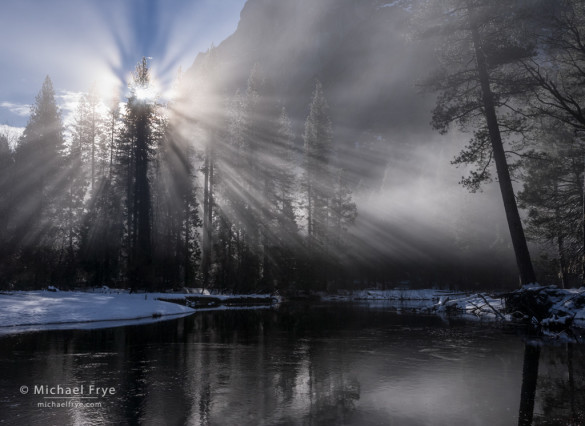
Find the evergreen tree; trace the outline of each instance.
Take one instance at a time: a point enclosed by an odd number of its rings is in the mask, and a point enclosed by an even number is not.
[[[326,249],[327,245],[328,209],[331,196],[332,178],[330,161],[332,153],[332,127],[328,112],[329,108],[323,92],[321,83],[317,80],[310,105],[310,111],[305,123],[304,135],[305,171],[305,180],[308,242],[310,248],[317,248]]]
[[[311,279],[315,279],[322,285],[329,285],[331,279],[337,280],[342,275],[338,273],[345,247],[345,234],[349,225],[353,223],[357,215],[357,208],[351,197],[351,192],[341,169],[334,164],[334,152],[332,138],[332,127],[328,112],[328,105],[323,93],[322,84],[317,81],[305,126],[304,136],[305,168],[305,179],[304,183],[307,214],[307,241],[309,255],[316,257],[308,262],[308,274]],[[318,273],[315,259],[322,263]]]
[[[261,267],[259,255],[259,242],[258,229],[259,211],[258,206],[260,201],[257,197],[256,189],[252,188],[254,181],[252,177],[256,174],[257,166],[251,152],[251,141],[248,135],[248,131],[247,96],[242,95],[238,90],[228,106],[228,121],[225,147],[218,155],[217,181],[221,186],[221,194],[222,200],[217,204],[221,212],[218,232],[222,232],[221,238],[226,247],[217,246],[218,250],[231,252],[229,256],[224,253],[218,253],[218,258],[227,263],[221,266],[229,271],[234,271],[235,279],[234,285],[236,290],[241,292],[252,291],[258,283],[261,273]]]
[[[157,269],[156,274],[160,281],[160,287],[167,287],[179,285],[190,287],[194,286],[200,255],[197,230],[201,225],[198,211],[199,207],[195,195],[195,169],[193,165],[193,150],[187,140],[176,131],[172,124],[167,122],[164,126],[165,131],[158,147],[156,158],[156,179],[154,185],[154,202],[155,206],[153,210],[155,214],[154,256]]]
[[[583,234],[583,180],[585,149],[564,124],[549,122],[536,136],[539,142],[532,155],[523,161],[524,181],[523,189],[518,195],[520,206],[528,211],[528,220],[527,235],[540,242],[549,245],[554,249],[560,283],[564,287],[569,287],[569,274],[576,276],[582,274]]]
[[[62,123],[51,79],[47,76],[31,110],[31,115],[16,149],[15,156],[15,218],[15,239],[21,250],[21,261],[27,265],[27,272],[22,279],[33,281],[37,284],[56,278],[58,259],[54,253],[63,239],[63,227],[57,220],[63,217],[63,196],[65,192],[67,172],[64,161],[64,153],[65,149]]]
[[[156,107],[153,90],[150,84],[150,71],[145,57],[137,66],[130,84],[130,96],[127,101],[125,114],[123,118],[124,127],[122,136],[123,144],[121,155],[121,160],[125,175],[126,185],[126,223],[128,275],[132,286],[141,286],[149,288],[153,285],[152,245],[151,232],[152,227],[151,216],[152,209],[151,198],[151,184],[149,176],[149,169],[157,136],[155,120]]]
[[[105,119],[100,110],[101,104],[95,84],[91,87],[89,92],[83,94],[80,99],[77,108],[73,133],[73,138],[79,146],[82,161],[87,172],[90,187],[93,190],[98,180],[104,173],[107,160],[108,152],[106,145],[105,123]]]
[[[112,181],[114,169],[114,162],[116,157],[117,141],[120,130],[120,102],[118,96],[114,96],[110,99],[109,106],[104,123],[104,135],[106,142],[105,162],[107,165],[106,169],[108,171],[103,173],[105,177],[107,174],[107,178]]]
[[[5,284],[0,284],[0,288],[6,288],[10,274],[9,265],[13,255],[10,245],[11,241],[11,227],[12,217],[14,213],[13,208],[13,195],[12,188],[13,184],[11,176],[13,172],[13,153],[9,144],[9,140],[8,136],[4,134],[0,134],[0,280]]]
[[[222,112],[221,98],[215,85],[216,70],[215,49],[213,44],[205,56],[201,65],[189,79],[183,79],[180,73],[175,86],[179,95],[174,101],[171,107],[173,120],[172,126],[177,134],[181,133],[182,146],[187,147],[191,157],[195,154],[202,164],[199,169],[202,175],[201,198],[202,216],[201,257],[199,274],[203,288],[214,285],[215,241],[214,219],[216,221],[216,190],[217,156],[216,152],[222,143],[221,117]]]
[[[67,171],[66,183],[67,182],[66,192],[64,195],[64,216],[67,260],[67,264],[65,268],[64,275],[70,275],[72,280],[76,268],[76,256],[78,252],[81,238],[81,225],[85,208],[84,201],[89,182],[85,163],[83,159],[84,143],[84,133],[85,105],[82,100],[79,105],[76,120],[76,124],[68,153],[66,157]]]
[[[336,253],[342,253],[346,246],[345,235],[349,227],[354,223],[357,216],[357,207],[352,198],[352,194],[342,169],[338,169],[336,172],[331,203],[331,210],[332,244]]]
[[[85,206],[85,214],[82,221],[80,235],[80,261],[88,275],[88,282],[96,286],[115,285],[121,277],[121,259],[123,228],[123,198],[130,171],[126,166],[123,147],[123,141],[120,134],[120,110],[118,97],[114,97],[111,101],[107,113],[98,115],[95,119],[99,133],[97,154],[100,166],[96,168],[95,155],[93,168],[95,182],[88,201]],[[88,110],[87,97],[83,97],[80,103],[79,114],[83,119],[77,121],[76,130],[82,137],[80,143],[85,147],[84,166],[86,181],[91,174],[91,152],[87,147],[93,145],[87,143],[87,129],[91,129],[94,125],[86,119]]]
[[[11,199],[11,183],[10,174],[12,171],[13,156],[12,151],[9,145],[9,140],[7,136],[3,134],[0,134],[0,240],[2,245],[7,244],[7,236],[8,224],[10,219]]]
[[[100,100],[97,94],[96,87],[94,84],[88,93],[82,95],[78,104],[72,134],[71,145],[67,159],[69,171],[68,176],[67,215],[68,253],[71,258],[80,243],[83,212],[86,207],[84,201],[89,188],[91,197],[100,198],[103,194],[95,195],[96,186],[103,190],[103,179],[105,178],[107,159],[109,153],[106,144],[106,136],[104,126],[104,117],[100,111]],[[93,216],[94,212],[88,212],[88,216]]]
[[[294,179],[292,159],[293,139],[291,126],[285,111],[279,113],[270,81],[264,74],[260,66],[256,63],[250,74],[246,94],[246,128],[245,133],[248,158],[246,172],[248,172],[251,205],[257,227],[254,231],[252,242],[259,257],[259,283],[264,291],[273,290],[276,283],[284,278],[280,265],[287,245],[295,242],[294,238],[286,236],[297,229],[292,203]],[[257,234],[258,241],[253,240]]]
[[[110,286],[119,284],[123,277],[122,243],[124,227],[123,202],[122,194],[116,180],[105,177],[98,181],[90,199],[85,207],[86,213],[83,218],[80,235],[80,261],[88,276],[87,282],[95,286]]]
[[[198,115],[202,120],[203,126],[207,137],[204,143],[203,154],[204,157],[203,162],[202,171],[204,175],[203,200],[203,233],[202,242],[203,254],[201,263],[202,281],[203,288],[208,287],[211,281],[210,271],[212,266],[213,258],[213,229],[215,182],[216,159],[215,146],[219,137],[217,127],[217,97],[213,91],[212,76],[216,66],[215,57],[215,47],[212,45],[208,52],[206,65],[203,70],[205,83],[200,87],[198,95],[207,101],[203,102],[209,110],[207,111],[198,110]]]
[[[134,141],[135,172],[134,179],[134,199],[133,214],[136,225],[136,238],[133,257],[135,262],[134,269],[138,282],[143,281],[145,285],[149,278],[147,274],[151,261],[151,198],[150,183],[148,177],[148,169],[151,157],[153,131],[152,126],[152,106],[148,104],[149,99],[144,97],[139,91],[149,90],[150,77],[148,67],[145,58],[139,66],[138,64],[134,77],[135,91],[129,100],[127,105],[132,126]]]
[[[240,292],[259,288],[268,291],[285,281],[293,281],[292,272],[294,265],[293,246],[299,247],[294,201],[295,195],[295,178],[293,153],[294,147],[294,138],[290,121],[284,110],[279,114],[269,81],[256,64],[251,71],[245,93],[237,92],[228,105],[228,117],[225,136],[226,141],[218,155],[216,179],[221,189],[217,204],[218,211],[216,225],[218,240],[215,246],[220,275],[233,276]]]
[[[271,263],[274,270],[273,275],[278,282],[289,284],[295,280],[296,257],[295,253],[301,250],[302,245],[299,239],[299,228],[297,222],[296,203],[297,186],[295,168],[296,164],[293,129],[292,124],[284,106],[277,121],[278,127],[276,134],[276,139],[273,144],[273,170],[274,174],[272,180],[274,186],[272,204],[274,220],[271,225],[270,232],[273,236],[273,240],[269,249]]]
[[[539,55],[524,60],[522,70],[527,80],[526,84],[531,90],[523,100],[528,106],[522,112],[535,120],[540,120],[543,116],[545,122],[551,119],[572,129],[574,136],[582,145],[585,132],[585,91],[582,84],[585,77],[585,5],[580,0],[564,0],[552,3],[545,14],[543,13],[539,22],[541,29],[536,32],[535,39],[539,45]],[[585,247],[585,207],[582,207],[582,227],[579,247]],[[585,250],[581,249],[581,280],[585,282]],[[566,158],[566,163],[574,162],[573,158]],[[565,209],[563,205],[559,205],[560,212]],[[581,198],[585,200],[585,194],[581,194]]]

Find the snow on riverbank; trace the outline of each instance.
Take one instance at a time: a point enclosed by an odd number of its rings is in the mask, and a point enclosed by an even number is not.
[[[458,293],[449,291],[424,289],[418,290],[399,289],[389,290],[365,290],[350,292],[339,295],[324,295],[320,298],[325,301],[374,301],[419,302],[415,304],[407,304],[406,308],[416,312],[430,313],[473,320],[488,321],[516,322],[523,321],[545,329],[559,329],[571,327],[585,328],[585,288],[575,289],[559,289],[554,286],[542,286],[535,285],[524,287],[508,294],[496,296],[485,293]]]
[[[446,295],[463,295],[463,293],[457,293],[443,290],[425,289],[401,289],[375,290],[362,290],[345,293],[347,294],[329,295],[324,295],[320,298],[325,301],[342,301],[365,300],[390,300],[427,301],[431,302],[427,306],[433,305],[433,302],[437,302]]]
[[[506,296],[508,308],[512,310],[520,311],[529,319],[533,322],[545,328],[560,329],[573,326],[581,328],[585,328],[585,286],[578,289],[559,289],[554,286],[544,286],[533,285],[526,286]]]
[[[178,304],[156,300],[161,294],[96,293],[76,292],[31,291],[33,292],[9,292],[0,294],[0,333],[11,332],[9,327],[30,327],[40,325],[50,325],[144,319],[186,315],[195,312],[195,310]]]
[[[479,320],[528,323],[548,334],[552,331],[558,331],[567,330],[573,327],[585,329],[585,288],[575,289],[559,289],[554,286],[543,286],[533,285],[523,287],[513,292],[498,297],[480,293],[457,298],[442,298],[438,303],[426,309],[430,312],[469,319]]]
[[[158,321],[187,315],[202,310],[243,309],[267,308],[280,301],[280,296],[262,295],[211,295],[187,293],[145,293],[131,294],[106,288],[89,292],[47,291],[13,292],[0,293],[0,334],[14,333],[29,330],[65,328],[98,328]],[[339,295],[320,295],[323,301],[354,301],[399,302],[401,307],[416,312],[429,313],[476,320],[530,323],[544,330],[560,330],[572,327],[585,328],[585,288],[575,289],[559,289],[555,287],[527,286],[506,295],[495,296],[484,293],[468,294],[437,290],[368,290],[349,292]]]
[[[417,312],[456,316],[469,319],[502,320],[508,320],[512,318],[504,316],[505,302],[499,298],[494,298],[485,294],[472,294],[445,290],[423,289],[393,289],[391,290],[365,290],[350,292],[344,295],[323,296],[321,300],[328,301],[384,301],[406,303],[405,309]]]
[[[56,329],[89,329],[148,323],[190,315],[195,312],[211,310],[252,309],[269,308],[272,304],[280,301],[280,296],[260,295],[214,295],[195,293],[138,293],[130,294],[125,290],[112,290],[106,287],[85,292],[75,291],[60,291],[51,286],[48,291],[0,292],[0,335],[26,331]],[[194,299],[198,307],[194,308]]]
[[[440,299],[438,303],[427,308],[429,311],[441,314],[456,316],[467,319],[476,320],[481,320],[496,321],[500,320],[505,321],[511,321],[513,317],[505,313],[505,303],[503,299],[490,296],[486,294],[477,293],[468,296],[453,298],[447,296]]]

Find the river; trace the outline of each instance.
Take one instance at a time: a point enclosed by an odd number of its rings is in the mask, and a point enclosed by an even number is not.
[[[463,425],[570,424],[583,424],[585,416],[585,346],[563,343],[534,346],[519,330],[400,312],[391,304],[299,304],[282,304],[278,309],[201,312],[189,317],[144,325],[91,330],[55,330],[0,336],[0,423],[14,425],[97,425],[106,424],[185,425]]]

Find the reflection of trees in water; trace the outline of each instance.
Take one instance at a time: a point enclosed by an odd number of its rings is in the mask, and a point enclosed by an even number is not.
[[[35,375],[47,383],[93,383],[115,387],[119,394],[110,401],[108,412],[92,409],[77,414],[61,412],[64,420],[74,418],[86,421],[137,419],[143,424],[279,424],[339,424],[347,421],[360,397],[360,385],[349,373],[351,366],[343,362],[346,343],[342,340],[306,339],[302,330],[297,340],[283,336],[279,328],[272,323],[275,318],[270,312],[252,315],[211,313],[200,315],[192,320],[180,320],[177,326],[153,325],[150,329],[124,328],[93,332],[95,339],[51,340],[47,363],[41,363]],[[102,360],[98,354],[108,349]],[[300,323],[300,330],[306,327]]]
[[[298,328],[298,338],[291,339],[289,331],[282,333],[281,323],[275,325],[275,321],[289,321],[270,312],[248,315],[222,313],[203,314],[193,320],[194,326],[187,338],[191,349],[187,354],[186,366],[185,389],[191,396],[189,420],[197,424],[339,424],[347,421],[360,397],[360,385],[349,373],[351,367],[342,361],[346,343],[342,340],[312,340],[303,338],[305,327],[297,321],[291,321],[286,328]]]
[[[0,423],[5,421],[9,424],[124,424],[127,419],[137,418],[143,398],[141,387],[145,382],[144,369],[140,368],[148,358],[148,354],[131,351],[130,338],[125,327],[105,330],[77,331],[51,331],[19,335],[4,340],[0,346],[0,359],[5,367],[4,361],[9,353],[13,361],[11,367],[1,369],[3,378],[11,383],[21,383],[29,386],[29,394],[16,400],[18,411],[13,414],[8,412],[9,404],[3,404],[0,413]],[[102,387],[114,387],[117,394],[99,399],[106,409],[98,409],[93,407],[37,408],[36,403],[53,402],[64,403],[62,399],[44,400],[42,396],[34,394],[34,385],[53,387],[59,385],[65,388],[83,386],[86,395],[90,384]],[[73,403],[82,403],[87,401],[76,395],[66,401]],[[136,368],[128,368],[131,364]]]
[[[532,425],[536,391],[539,369],[540,347],[526,343],[524,353],[523,368],[519,419],[518,424],[521,426],[528,426]]]
[[[348,377],[346,372],[342,369],[334,370],[328,370],[326,375],[317,376],[313,375],[311,381],[313,382],[310,408],[309,412],[306,417],[310,424],[346,424],[351,415],[355,410],[356,403],[360,398],[360,383],[354,378]]]
[[[542,347],[534,420],[534,425],[563,424],[572,425],[585,424],[585,346],[568,344],[563,346],[553,347]]]
[[[17,404],[14,413],[0,413],[2,419],[18,418],[26,423],[37,424],[41,415],[50,424],[123,424],[129,422],[144,424],[248,424],[300,423],[315,419],[342,419],[347,417],[359,395],[359,385],[348,377],[349,366],[341,363],[333,354],[344,352],[343,342],[314,339],[314,324],[320,320],[312,314],[300,316],[295,312],[284,315],[269,311],[223,312],[203,313],[191,318],[139,327],[126,327],[89,331],[58,331],[5,338],[0,349],[0,360],[12,366],[4,371],[2,380],[7,383],[61,385],[95,384],[106,387],[114,386],[117,394],[105,401],[105,409],[30,410],[30,419],[24,419],[21,408]],[[12,396],[16,404],[33,401],[20,395]],[[343,323],[337,318],[324,320],[329,324],[341,328]],[[324,368],[328,373],[313,373]]]
[[[30,384],[31,380],[49,384],[95,383],[101,386],[116,386],[117,395],[108,399],[105,409],[31,411],[30,418],[19,417],[20,424],[37,424],[43,414],[48,424],[95,423],[124,424],[133,420],[141,424],[246,424],[357,424],[363,413],[359,407],[361,398],[370,399],[362,394],[368,375],[360,385],[352,371],[363,366],[363,359],[350,336],[361,335],[377,320],[387,328],[386,318],[373,312],[367,315],[360,312],[353,314],[338,307],[338,313],[301,307],[290,311],[224,312],[200,313],[193,317],[141,327],[132,327],[86,332],[57,332],[4,339],[0,351],[0,358],[8,367],[3,372],[3,383]],[[541,347],[536,385],[533,424],[585,424],[585,346]],[[432,329],[435,337],[451,345],[442,329]],[[518,360],[515,349],[502,358]],[[479,363],[472,368],[482,372],[485,366]],[[410,351],[398,351],[394,356],[400,358]],[[500,368],[516,368],[516,361],[506,367],[503,363]],[[455,347],[464,350],[464,344],[457,340]],[[13,399],[17,403],[28,403],[29,399]],[[0,418],[12,418],[5,413],[0,413]],[[416,319],[418,325],[428,319]]]
[[[356,401],[360,399],[360,383],[349,373],[350,367],[342,362],[339,355],[343,353],[343,349],[335,345],[304,341],[299,343],[294,352],[294,358],[282,365],[278,378],[278,394],[283,397],[279,402],[280,410],[277,421],[289,424],[339,424],[346,423],[354,410]]]

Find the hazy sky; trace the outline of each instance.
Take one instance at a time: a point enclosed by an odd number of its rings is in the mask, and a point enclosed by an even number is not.
[[[3,0],[0,10],[0,125],[23,127],[27,122],[29,107],[39,90],[46,75],[51,76],[65,114],[68,108],[67,104],[78,92],[87,90],[94,82],[105,92],[124,87],[129,73],[143,56],[151,57],[152,69],[164,85],[171,83],[180,65],[184,70],[190,66],[198,52],[206,50],[212,43],[218,44],[235,31],[244,0],[8,0]]]

